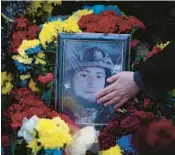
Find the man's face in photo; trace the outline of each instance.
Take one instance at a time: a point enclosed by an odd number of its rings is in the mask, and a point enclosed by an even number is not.
[[[105,77],[106,79],[105,70],[103,68],[97,67],[85,67],[81,70],[83,71],[78,71],[74,73],[73,78],[73,88],[77,96],[81,96],[83,98],[91,101],[95,101],[96,99],[96,94],[102,90],[104,88],[105,84]]]

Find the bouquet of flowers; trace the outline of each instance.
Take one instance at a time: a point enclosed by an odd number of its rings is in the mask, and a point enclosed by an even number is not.
[[[172,123],[175,119],[175,112],[171,113],[171,121],[164,118],[167,116],[158,117],[156,113],[143,111],[149,111],[153,105],[151,99],[144,95],[129,102],[124,109],[117,113],[107,126],[98,131],[92,126],[81,128],[72,121],[68,116],[55,111],[54,98],[54,89],[53,82],[56,77],[54,77],[56,46],[56,39],[61,32],[69,32],[74,33],[79,32],[110,33],[123,34],[128,33],[132,34],[131,49],[133,57],[132,70],[136,70],[140,64],[158,52],[162,52],[169,42],[155,45],[151,50],[144,45],[135,34],[136,31],[144,31],[146,27],[143,22],[134,16],[128,16],[121,11],[118,6],[108,5],[104,5],[86,6],[81,9],[74,12],[69,16],[53,16],[51,13],[61,5],[61,1],[35,1],[31,2],[27,2],[22,15],[13,18],[3,13],[4,20],[8,20],[13,27],[8,49],[10,60],[14,66],[15,73],[7,71],[6,65],[1,73],[1,84],[3,104],[6,104],[7,98],[10,98],[8,107],[2,110],[2,125],[3,129],[2,136],[2,154],[18,154],[23,152],[23,154],[74,155],[96,154],[107,155],[114,155],[145,153],[151,154],[154,151],[160,155],[165,154],[171,155],[174,151],[175,139],[175,128]],[[174,111],[174,89],[169,94],[169,103],[167,107]],[[142,52],[139,51],[140,47]],[[15,7],[12,5],[12,9]]]

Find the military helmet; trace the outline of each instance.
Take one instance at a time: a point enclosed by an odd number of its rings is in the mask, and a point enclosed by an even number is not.
[[[111,73],[112,72],[114,65],[111,59],[107,53],[101,49],[96,47],[92,47],[94,48],[88,48],[82,51],[77,51],[75,56],[69,57],[66,64],[66,71],[69,71],[73,69],[77,70],[81,70],[81,67],[100,67],[105,69],[109,69]]]

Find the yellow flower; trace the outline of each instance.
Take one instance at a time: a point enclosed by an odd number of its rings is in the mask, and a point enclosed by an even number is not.
[[[37,56],[33,57],[35,58],[35,64],[39,64],[44,65],[46,64],[45,58],[45,54],[42,52],[37,53]]]
[[[158,44],[157,45],[162,51],[170,42],[171,41],[167,41],[167,42],[163,44],[164,43]]]
[[[54,149],[56,147],[61,148],[66,144],[71,141],[71,136],[66,126],[63,122],[58,119],[50,120],[52,119],[40,119],[37,124],[36,129],[38,133],[39,137],[38,141],[40,142],[45,149]],[[63,128],[66,127],[65,129]]]
[[[31,77],[31,74],[22,74],[24,75],[20,75],[20,79],[23,80],[27,79]]]
[[[33,48],[40,44],[40,41],[36,39],[32,40],[23,40],[22,44],[19,46],[18,51],[19,55],[21,55],[23,57],[27,57],[26,53],[24,52],[27,50],[31,48]]]
[[[3,92],[1,92],[3,95],[10,94],[10,92],[13,87],[12,83],[11,85],[12,77],[11,73],[7,73],[6,71],[2,72],[1,73],[1,91]]]
[[[8,81],[10,81],[8,82],[12,81],[12,77],[11,73],[7,73],[6,71],[2,72],[1,73],[1,88],[7,80]]]
[[[113,147],[112,147],[109,149],[104,151],[100,151],[100,155],[122,155],[123,151],[123,149],[122,151],[118,145],[117,145]]]
[[[21,63],[26,64],[31,64],[33,60],[33,58],[25,57],[23,57],[19,55],[13,55],[12,58],[14,60],[16,60]]]
[[[77,32],[75,33],[82,32],[79,28],[79,27],[76,20],[73,18],[71,18],[67,20],[63,23],[63,25],[64,29],[63,27],[64,32],[72,32],[74,33]]]
[[[28,143],[27,147],[32,149],[32,153],[34,154],[38,154],[37,153],[42,147],[39,142],[35,139],[34,140]]]
[[[46,48],[49,43],[53,41],[57,38],[59,32],[81,32],[77,23],[80,18],[84,15],[91,14],[93,11],[85,9],[84,10],[80,10],[76,12],[66,20],[62,21],[58,20],[53,22],[49,22],[44,24],[42,30],[39,35],[39,38],[44,49],[45,48]]]
[[[13,86],[10,82],[6,82],[3,86],[1,91],[3,92],[1,92],[4,96],[6,94],[10,94],[10,92],[13,87]]]
[[[42,48],[46,48],[46,44],[48,44],[54,40],[56,37],[57,39],[57,26],[59,22],[59,21],[55,22],[49,22],[44,24],[42,29],[39,35],[39,38],[41,42],[41,45],[44,47]]]
[[[78,25],[77,23],[80,18],[84,15],[91,14],[93,11],[85,9],[84,10],[80,10],[76,12],[66,20],[65,20],[63,24],[64,30],[64,32],[75,32],[73,33],[77,32],[77,33],[82,31],[80,30]]]
[[[92,10],[82,9],[84,10],[79,10],[77,11],[71,16],[68,18],[74,18],[78,23],[78,21],[83,15],[87,15],[93,13],[93,11]]]
[[[64,131],[69,133],[70,131],[70,129],[68,125],[59,117],[55,117],[54,119],[53,117],[53,120],[56,124],[57,125],[63,130],[66,130]]]
[[[41,59],[37,57],[34,58],[36,58],[35,63],[35,64],[39,64],[44,65],[46,64],[45,60]]]
[[[1,72],[1,88],[4,83],[6,79],[7,72]]]
[[[36,83],[34,82],[32,78],[31,77],[29,84],[29,88],[34,92],[39,92],[40,91],[39,88],[36,87]]]
[[[43,52],[39,52],[38,54],[37,52],[37,57],[43,59],[45,58],[45,54]]]

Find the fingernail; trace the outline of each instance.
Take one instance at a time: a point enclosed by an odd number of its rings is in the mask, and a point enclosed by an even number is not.
[[[100,102],[98,99],[97,101],[98,105]]]

